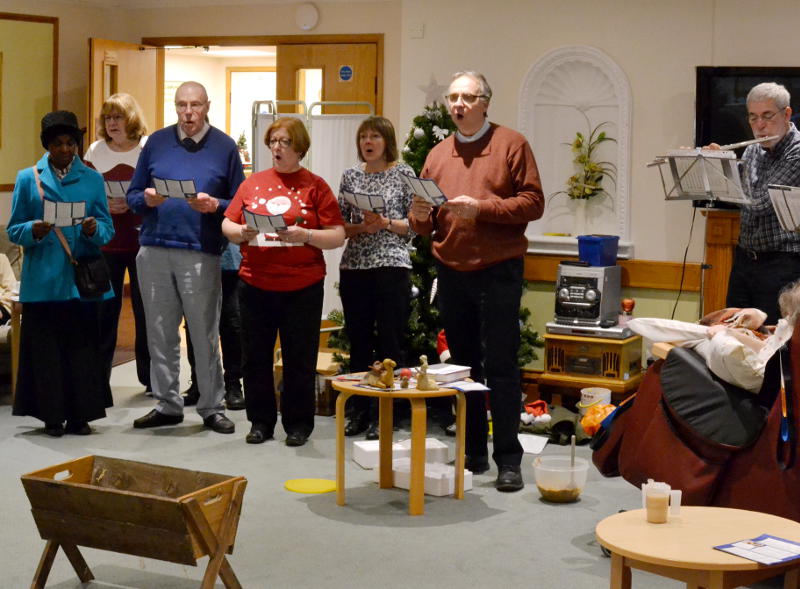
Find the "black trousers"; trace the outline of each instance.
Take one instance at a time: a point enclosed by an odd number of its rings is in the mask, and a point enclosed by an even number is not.
[[[102,252],[110,271],[111,282],[114,292],[113,298],[102,301],[98,304],[99,320],[99,349],[106,380],[110,379],[114,353],[116,345],[118,325],[123,299],[124,276],[127,269],[130,277],[131,300],[135,329],[135,353],[137,377],[141,384],[149,388],[150,384],[150,359],[147,342],[146,325],[136,266],[136,252]]]
[[[310,286],[296,291],[265,291],[243,282],[240,291],[240,305],[242,324],[244,392],[248,420],[253,423],[263,423],[272,430],[278,420],[273,377],[273,351],[279,334],[283,368],[283,390],[280,397],[281,422],[286,433],[298,433],[307,436],[314,430],[316,367],[323,300],[323,280]]]
[[[767,313],[766,325],[774,325],[780,317],[778,305],[778,296],[783,288],[796,280],[800,279],[800,254],[777,252],[755,253],[754,256],[738,246],[735,251],[729,282],[725,306],[742,308],[751,307],[757,308]]]
[[[61,423],[65,421],[86,422],[105,417],[105,408],[113,405],[109,382],[104,377],[104,367],[98,361],[98,303],[71,301],[24,303],[20,338],[20,365],[13,414],[34,416],[45,423]]]
[[[219,329],[225,387],[239,383],[242,377],[242,356],[241,323],[239,296],[240,281],[237,271],[222,270],[221,275],[222,296]],[[193,383],[197,382],[196,377],[194,351],[189,331],[187,326],[186,330],[187,352],[188,360],[191,370],[191,379]]]
[[[520,371],[517,360],[520,339],[519,310],[522,291],[523,259],[515,258],[478,271],[459,272],[437,262],[438,282],[438,305],[451,356],[451,363],[471,366],[471,377],[476,381],[483,382],[490,388],[489,401],[493,424],[493,458],[498,466],[506,465],[519,466],[523,451],[518,439],[521,404]],[[488,426],[484,393],[467,393],[466,454],[471,457],[488,456]]]
[[[399,367],[407,365],[404,344],[410,308],[410,269],[394,267],[383,267],[374,269],[354,270],[341,269],[339,287],[345,322],[344,326],[350,343],[350,368],[352,372],[368,370],[374,361],[392,358]],[[356,395],[351,398],[349,405],[352,414],[369,410],[371,419],[377,419],[377,399]]]

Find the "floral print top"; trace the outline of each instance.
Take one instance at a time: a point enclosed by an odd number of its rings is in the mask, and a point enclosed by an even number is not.
[[[339,268],[352,270],[385,267],[396,267],[411,268],[410,251],[410,242],[414,234],[410,229],[408,235],[402,236],[388,230],[381,230],[373,234],[363,233],[348,237]],[[389,219],[406,220],[413,196],[399,174],[415,175],[411,167],[403,163],[396,163],[385,171],[374,173],[365,172],[362,164],[345,170],[340,184],[341,190],[358,193],[383,196],[387,204],[387,210],[382,214]],[[357,224],[363,221],[361,210],[350,204],[340,195],[338,201],[345,223]]]

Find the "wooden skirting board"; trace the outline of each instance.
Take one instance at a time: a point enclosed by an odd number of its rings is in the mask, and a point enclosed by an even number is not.
[[[618,264],[622,269],[622,287],[658,289],[676,291],[680,289],[682,264],[677,262],[669,262],[638,260],[619,260]],[[524,279],[531,282],[556,282],[558,264],[563,260],[578,260],[574,257],[557,255],[527,254],[525,258]],[[686,292],[699,292],[701,281],[701,265],[697,263],[686,263],[682,290]]]

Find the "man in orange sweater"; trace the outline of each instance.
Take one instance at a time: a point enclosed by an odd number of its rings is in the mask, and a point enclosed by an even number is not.
[[[517,354],[520,342],[519,311],[523,273],[523,259],[528,243],[524,233],[528,222],[542,217],[544,202],[539,175],[532,151],[524,136],[510,129],[488,122],[487,113],[492,93],[484,75],[470,70],[454,74],[446,98],[451,116],[459,132],[436,145],[427,157],[422,175],[435,180],[448,198],[444,206],[434,207],[420,197],[415,197],[409,217],[412,228],[420,234],[431,234],[438,275],[438,306],[454,363],[471,366],[473,380],[487,383],[493,423],[493,458],[499,469],[495,487],[500,491],[517,491],[524,487],[520,469],[523,451],[518,439],[521,392]],[[466,467],[474,473],[488,471],[488,427],[483,393],[467,393]]]

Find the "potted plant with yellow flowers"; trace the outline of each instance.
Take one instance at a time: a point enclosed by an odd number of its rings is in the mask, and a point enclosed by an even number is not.
[[[607,178],[615,185],[616,167],[612,162],[596,160],[598,148],[604,143],[617,141],[608,136],[605,131],[600,129],[609,122],[603,122],[591,129],[587,137],[582,132],[577,132],[573,141],[564,145],[569,145],[574,156],[573,163],[576,169],[576,173],[570,176],[566,183],[566,189],[553,193],[551,197],[561,194],[567,195],[575,204],[574,234],[579,235],[585,232],[586,216],[586,206],[589,200],[603,195],[610,196],[603,183]]]

